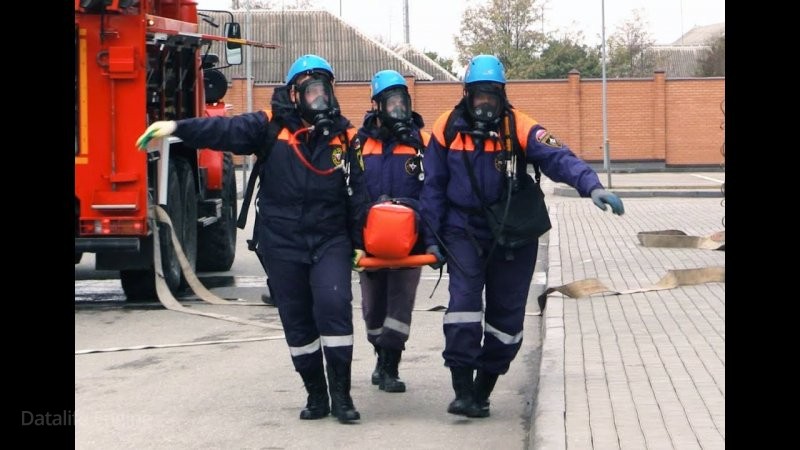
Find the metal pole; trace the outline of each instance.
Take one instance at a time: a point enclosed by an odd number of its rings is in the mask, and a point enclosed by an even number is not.
[[[252,47],[245,49],[244,45],[242,49],[244,51],[246,63],[246,90],[247,112],[253,112],[252,83],[252,54],[253,49]],[[252,171],[253,163],[253,155],[248,155],[246,159],[246,166],[242,180],[242,192],[246,191],[246,184],[248,177],[248,173]],[[251,35],[251,16],[250,3],[247,1],[247,9],[245,17],[245,36],[249,39]]]
[[[604,11],[604,0],[601,0],[602,40],[602,119],[603,135],[604,157],[604,168],[607,173],[607,188],[612,188],[609,148],[607,116],[607,98],[606,61],[607,57],[606,52],[605,24]]]
[[[403,10],[404,32],[404,44],[410,44],[409,18],[409,5],[408,0],[404,0],[403,5]]]

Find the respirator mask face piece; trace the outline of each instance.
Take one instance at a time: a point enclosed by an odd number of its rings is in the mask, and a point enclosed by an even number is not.
[[[298,106],[302,119],[318,128],[328,128],[333,125],[333,120],[335,105],[335,99],[333,93],[333,89],[328,77],[318,74],[312,74],[311,77],[296,86],[299,98]]]
[[[502,84],[490,82],[474,83],[467,87],[467,109],[475,124],[477,130],[490,130],[496,127],[499,123],[506,106],[504,89]]]
[[[411,131],[412,113],[410,96],[404,89],[398,88],[396,89],[391,89],[380,94],[379,98],[377,99],[379,116],[382,124],[398,138],[407,138]]]

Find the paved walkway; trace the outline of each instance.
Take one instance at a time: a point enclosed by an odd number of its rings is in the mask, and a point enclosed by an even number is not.
[[[532,441],[535,449],[724,449],[725,443],[725,283],[710,283],[651,292],[620,295],[600,294],[574,300],[555,292],[549,296],[543,319],[543,342],[540,377]],[[719,194],[725,173],[690,173],[612,174],[612,189],[623,195],[626,213],[620,217],[598,210],[591,201],[558,194],[570,188],[545,180],[544,187],[554,228],[549,232],[549,264],[546,270],[546,285],[557,286],[586,278],[597,278],[615,290],[636,289],[654,284],[669,270],[725,265],[725,251],[640,247],[636,235],[641,231],[679,229],[693,236],[708,236],[723,229],[724,202]],[[674,194],[659,195],[662,188]],[[606,173],[600,179],[607,184]]]

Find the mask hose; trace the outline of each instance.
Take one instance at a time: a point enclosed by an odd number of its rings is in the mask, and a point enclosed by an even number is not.
[[[298,158],[303,165],[314,173],[323,176],[329,176],[337,170],[343,169],[344,165],[344,157],[339,164],[334,167],[328,169],[322,170],[315,167],[307,160],[301,151],[298,146],[299,141],[297,136],[303,132],[310,133],[315,129],[314,125],[309,127],[302,128],[293,133],[289,139],[289,143]]]

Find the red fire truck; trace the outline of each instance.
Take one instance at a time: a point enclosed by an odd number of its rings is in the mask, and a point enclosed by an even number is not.
[[[154,205],[160,205],[167,211],[181,246],[191,265],[199,271],[224,271],[230,268],[234,260],[236,245],[237,193],[232,154],[209,150],[190,148],[176,138],[165,140],[159,152],[141,152],[135,146],[136,138],[154,121],[225,115],[226,107],[222,99],[229,85],[220,68],[241,63],[243,44],[271,48],[276,45],[255,43],[240,38],[240,25],[232,20],[224,24],[222,36],[198,33],[198,20],[205,20],[219,28],[210,15],[198,10],[195,0],[75,0],[75,87],[76,91],[75,194],[75,260],[77,265],[84,252],[95,253],[97,270],[119,270],[123,289],[128,299],[156,299],[152,219],[148,214]],[[176,292],[185,282],[168,228],[160,223],[159,246],[164,279],[172,292]],[[208,52],[214,41],[224,42],[226,65],[221,66],[219,56]]]

